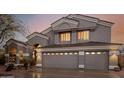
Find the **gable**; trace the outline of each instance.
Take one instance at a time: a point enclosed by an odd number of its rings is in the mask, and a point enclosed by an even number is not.
[[[98,24],[109,27],[110,27],[114,24],[112,22],[108,22],[108,21],[101,20],[98,18],[88,16],[79,14],[71,14],[58,20],[51,24],[51,27],[50,27],[40,33],[42,34],[46,34],[54,30],[61,30],[65,29],[78,28],[85,28],[92,27],[96,27],[97,25]]]
[[[17,45],[17,44],[13,42],[8,45],[11,49],[11,47],[15,47],[16,49]]]
[[[25,48],[26,44],[27,43],[19,41],[12,39],[11,39],[7,41],[6,44],[8,46],[15,45],[20,46],[24,46]]]
[[[57,30],[66,29],[73,28],[77,28],[78,24],[78,21],[77,21],[67,18],[63,17],[65,18],[61,18],[61,19],[57,21],[52,24],[51,25],[53,30]]]
[[[71,27],[69,23],[65,22],[62,23],[57,26],[61,29],[64,28],[70,28]]]
[[[49,39],[46,35],[36,32],[32,33],[31,35],[27,36],[27,37],[28,40],[32,39],[32,38],[37,36],[48,40]]]
[[[35,36],[31,38],[27,41],[27,44],[32,45],[32,46],[36,44],[41,44],[39,45],[46,46],[48,44],[48,40],[44,38],[43,38],[40,36]]]
[[[79,20],[79,24],[78,27],[81,28],[86,28],[97,27],[97,23],[89,21],[84,19],[75,18],[73,19]]]
[[[76,14],[71,14],[66,17],[71,18],[77,18],[89,21],[94,22],[96,22],[97,23],[99,19],[97,18],[84,15]]]
[[[77,18],[83,20],[87,20],[87,21],[96,23],[102,25],[106,26],[111,27],[114,23],[107,21],[101,20],[98,18],[88,16],[84,15],[76,14],[71,14],[66,17],[74,19],[75,18]]]

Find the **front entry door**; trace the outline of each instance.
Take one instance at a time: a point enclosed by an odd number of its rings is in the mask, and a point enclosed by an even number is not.
[[[14,54],[10,54],[9,59],[9,63],[14,63],[15,65],[16,61],[16,55]]]
[[[16,53],[17,51],[15,47],[13,47],[9,49],[9,61],[7,62],[12,63],[16,64]]]

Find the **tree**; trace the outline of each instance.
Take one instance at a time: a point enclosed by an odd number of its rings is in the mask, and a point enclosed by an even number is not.
[[[24,27],[22,22],[16,19],[17,18],[13,15],[5,14],[0,14],[0,45],[7,40],[11,38],[14,38],[15,37],[15,33],[13,32],[17,32],[17,31],[23,34],[24,35],[26,35],[26,31],[25,27]]]

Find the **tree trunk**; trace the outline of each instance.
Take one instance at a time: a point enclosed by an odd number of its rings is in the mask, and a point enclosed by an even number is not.
[[[0,35],[0,46],[2,44],[4,40],[5,32],[7,29],[5,27],[4,31],[3,29]],[[7,26],[8,26],[8,25],[7,24]]]
[[[5,34],[3,30],[2,33],[0,35],[0,46],[3,42],[4,40],[4,36]]]

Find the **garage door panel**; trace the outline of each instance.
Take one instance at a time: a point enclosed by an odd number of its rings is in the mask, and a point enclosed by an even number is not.
[[[78,66],[78,56],[76,55],[59,55],[55,56],[49,55],[51,56],[44,56],[43,59],[43,67],[48,68],[77,68]]]
[[[106,54],[90,54],[85,56],[85,69],[94,69],[103,70],[107,70],[108,68],[108,53],[104,53]]]

